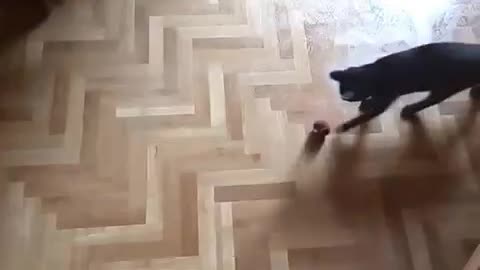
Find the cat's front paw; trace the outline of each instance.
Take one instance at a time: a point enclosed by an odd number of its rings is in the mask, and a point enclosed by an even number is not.
[[[337,134],[344,133],[350,129],[348,126],[349,125],[343,124],[340,125],[335,128],[335,131]]]
[[[407,106],[406,107],[402,109],[401,114],[401,118],[405,120],[410,120],[416,118],[416,110],[414,110],[414,108]]]
[[[375,110],[375,100],[371,98],[369,99],[363,100],[360,104],[358,110],[363,113],[367,113],[371,112]]]

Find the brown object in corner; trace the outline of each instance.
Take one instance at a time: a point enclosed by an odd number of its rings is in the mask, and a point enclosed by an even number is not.
[[[6,0],[0,2],[0,47],[4,46],[32,30],[45,20],[47,19],[50,13],[50,8],[51,4],[41,0]]]

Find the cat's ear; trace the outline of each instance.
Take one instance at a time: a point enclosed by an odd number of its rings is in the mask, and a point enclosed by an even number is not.
[[[345,77],[345,71],[337,70],[334,71],[330,73],[330,77],[334,80],[339,81],[343,80]]]

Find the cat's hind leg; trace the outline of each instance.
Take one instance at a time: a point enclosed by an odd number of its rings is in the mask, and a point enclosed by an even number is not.
[[[438,91],[430,92],[430,93],[426,98],[416,103],[411,104],[404,107],[401,112],[401,117],[404,119],[412,119],[419,112],[427,108],[437,104],[440,103],[448,98],[458,91],[440,91],[436,90]]]

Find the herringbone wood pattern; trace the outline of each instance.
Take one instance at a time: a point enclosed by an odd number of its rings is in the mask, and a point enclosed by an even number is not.
[[[314,119],[323,119],[334,125],[355,114],[355,105],[342,103],[327,75],[332,67],[364,55],[376,56],[375,51],[411,45],[400,40],[387,44],[372,43],[358,47],[337,39],[341,32],[326,10],[314,24],[289,2],[266,0],[72,0],[55,10],[47,21],[1,55],[0,142],[0,214],[0,270],[35,269],[53,270],[164,269],[190,270],[267,269],[283,270],[322,269],[474,270],[480,266],[480,154],[480,126],[476,119],[476,106],[463,94],[423,113],[421,123],[408,124],[399,120],[399,105],[361,131],[329,137],[317,156],[301,154],[306,135]],[[475,42],[480,31],[478,4],[472,1],[457,1],[452,8],[469,9],[470,15],[457,17],[451,28],[436,29],[435,35],[450,35],[453,39]],[[439,22],[452,25],[452,17]]]

